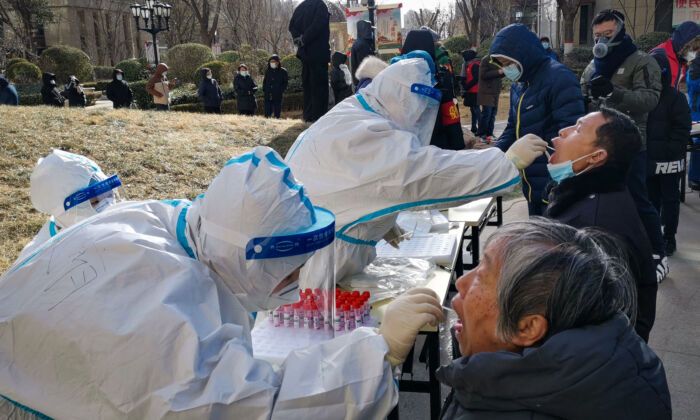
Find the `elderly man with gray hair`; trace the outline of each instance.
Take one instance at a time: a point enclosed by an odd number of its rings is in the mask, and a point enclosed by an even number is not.
[[[635,332],[633,322],[636,311],[636,289],[616,240],[598,230],[579,229],[554,221],[534,218],[528,221],[504,225],[487,240],[485,255],[476,269],[461,277],[456,284],[459,294],[452,299],[452,306],[460,317],[454,327],[462,357],[436,371],[438,379],[452,388],[443,412],[443,419],[671,419],[670,395],[662,362]]]

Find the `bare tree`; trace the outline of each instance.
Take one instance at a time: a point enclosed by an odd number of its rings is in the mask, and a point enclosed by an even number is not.
[[[407,13],[405,19],[405,25],[407,29],[417,29],[423,26],[429,27],[439,33],[442,33],[444,28],[445,22],[440,22],[440,9],[431,10],[422,8],[417,11],[413,9]]]
[[[170,0],[171,7],[170,30],[163,34],[168,46],[172,46],[185,43],[195,42],[198,29],[198,23],[193,11],[185,0]]]
[[[487,38],[493,36],[501,29],[508,25],[510,20],[510,10],[511,4],[510,0],[494,0],[486,2],[476,0],[479,4],[479,13],[474,19],[478,18],[478,25],[474,26],[477,29],[481,39]]]
[[[650,32],[650,29],[653,30],[653,24],[656,14],[663,2],[652,0],[635,0],[631,2],[625,2],[618,0],[619,8],[627,18],[626,28],[630,30],[632,38],[635,39],[640,35]],[[636,30],[638,26],[641,26],[641,33],[637,34]]]
[[[557,3],[562,13],[564,28],[564,53],[567,54],[573,49],[574,35],[574,22],[582,0],[557,0]]]
[[[479,25],[483,7],[478,0],[457,0],[455,6],[462,18],[466,35],[470,40],[473,46],[477,46],[480,42]]]
[[[93,15],[96,34],[96,43],[99,38],[99,45],[96,45],[97,60],[96,64],[102,65],[107,64],[112,66],[131,55],[130,47],[129,43],[131,38],[129,33],[131,16],[128,10],[125,10],[124,3],[107,0],[93,0],[93,5],[94,9]]]
[[[205,45],[211,46],[216,33],[223,0],[184,0],[186,4],[190,7],[199,25],[200,35],[200,42]],[[217,1],[212,9],[212,6],[214,1]]]
[[[225,0],[223,6],[223,17],[232,37],[231,41],[233,45],[238,46],[246,44],[274,52],[290,51],[289,42],[288,25],[294,9],[294,2],[290,0]]]
[[[20,41],[23,46],[23,52],[26,57],[34,56],[34,31],[47,23],[53,22],[54,16],[46,0],[0,0],[0,23],[9,28]]]

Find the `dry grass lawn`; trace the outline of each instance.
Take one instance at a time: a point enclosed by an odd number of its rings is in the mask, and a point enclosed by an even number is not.
[[[217,116],[176,112],[166,113],[123,110],[98,110],[62,109],[43,107],[12,107],[0,106],[0,219],[0,273],[4,272],[14,261],[25,244],[35,235],[48,217],[33,209],[29,195],[30,175],[37,160],[56,148],[85,155],[96,160],[107,175],[118,173],[124,185],[120,192],[130,200],[184,198],[192,199],[202,193],[227,160],[257,145],[268,145],[284,155],[295,139],[308,126],[298,120],[268,120],[263,118],[229,115]]]

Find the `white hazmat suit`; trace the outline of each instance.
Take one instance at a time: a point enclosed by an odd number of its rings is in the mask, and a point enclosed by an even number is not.
[[[253,310],[270,309],[286,301],[280,294],[272,294],[276,286],[321,247],[333,241],[333,216],[327,211],[312,207],[302,188],[275,152],[263,146],[230,161],[212,182],[205,195],[193,201],[148,201],[117,204],[118,211],[110,211],[64,230],[40,247],[38,254],[17,263],[0,278],[0,394],[9,399],[1,407],[17,410],[20,405],[55,418],[90,419],[230,418],[235,419],[382,418],[397,403],[398,393],[386,355],[389,350],[386,340],[370,328],[360,328],[347,335],[290,354],[279,371],[253,356],[250,334]],[[287,234],[301,239],[290,257],[266,258],[289,249],[273,246],[283,244]]]
[[[57,235],[60,230],[83,220],[104,210],[115,203],[118,198],[118,194],[115,189],[122,183],[105,175],[94,161],[84,156],[54,149],[51,153],[37,162],[30,178],[30,193],[32,203],[37,210],[51,215],[49,219],[42,227],[37,235],[24,247],[18,259],[22,260],[34,253],[45,241]],[[67,198],[82,190],[85,193],[89,190],[99,194],[90,198],[87,193],[81,196],[84,201],[66,209],[65,203]],[[106,188],[100,189],[98,184],[103,182]],[[91,198],[94,204],[90,202]]]
[[[286,159],[295,174],[303,183],[313,202],[334,212],[336,220],[335,266],[337,280],[358,273],[376,257],[375,244],[393,230],[398,211],[452,207],[487,195],[503,193],[519,182],[518,171],[502,151],[494,148],[480,151],[453,151],[440,149],[429,144],[440,101],[435,93],[434,64],[428,54],[422,51],[415,51],[398,59],[375,77],[371,84],[336,106],[302,134],[291,147]],[[304,276],[313,276],[314,264],[310,262]]]

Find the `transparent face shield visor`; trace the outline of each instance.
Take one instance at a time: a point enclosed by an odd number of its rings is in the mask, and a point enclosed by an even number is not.
[[[423,145],[429,145],[430,141],[437,117],[439,111],[442,94],[440,90],[427,85],[415,83],[411,85],[411,92],[419,97],[419,104],[424,110],[419,115],[418,119],[412,123],[414,128],[411,131],[417,135]]]
[[[116,189],[122,185],[118,175],[114,175],[104,180],[97,182],[93,179],[90,185],[70,195],[64,200],[63,207],[64,212],[60,216],[56,216],[57,220],[65,227],[70,226],[96,214],[102,211],[119,200],[119,195]]]

